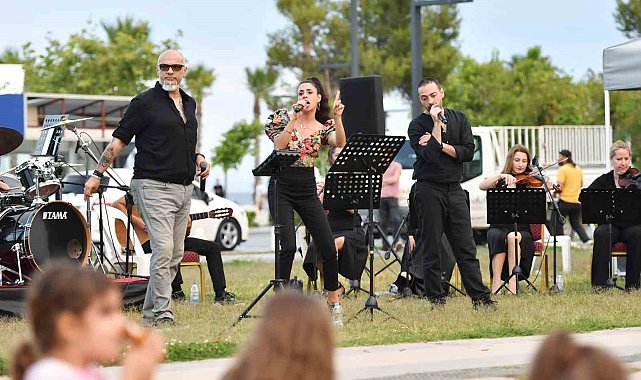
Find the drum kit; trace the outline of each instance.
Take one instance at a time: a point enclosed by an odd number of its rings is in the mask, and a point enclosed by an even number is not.
[[[69,203],[57,200],[49,201],[50,197],[60,190],[61,184],[60,175],[62,166],[75,166],[54,160],[62,134],[49,134],[50,129],[77,121],[64,119],[43,129],[37,151],[45,144],[45,155],[33,157],[10,170],[0,173],[0,180],[9,188],[7,192],[0,192],[0,286],[21,286],[29,283],[32,277],[43,265],[52,260],[66,260],[82,265],[86,264],[91,251],[91,238],[87,222],[78,209]],[[14,130],[0,127],[0,156],[16,149],[22,143],[22,136],[16,138]]]

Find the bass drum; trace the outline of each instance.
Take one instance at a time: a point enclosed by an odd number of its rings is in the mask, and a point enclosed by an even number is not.
[[[80,265],[85,265],[89,256],[91,245],[89,229],[82,214],[71,204],[61,201],[54,201],[46,204],[28,207],[12,207],[0,213],[0,265],[4,266],[2,273],[3,283],[17,283],[20,269],[26,282],[30,281],[33,273],[39,270],[48,262],[54,260],[63,260]],[[18,251],[19,261],[15,252]]]

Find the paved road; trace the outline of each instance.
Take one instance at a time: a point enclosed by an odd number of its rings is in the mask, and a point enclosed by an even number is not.
[[[386,380],[500,378],[512,379],[527,373],[529,365],[544,336],[530,336],[490,339],[480,339],[359,347],[341,348],[336,351],[336,367],[339,380],[358,379],[373,379]],[[631,379],[641,379],[641,327],[600,331],[574,335],[581,344],[594,345],[605,349],[615,355],[631,369]],[[219,379],[228,367],[234,362],[232,358],[190,362],[163,364],[154,379],[158,380],[181,379]],[[120,370],[118,367],[103,369],[110,379],[115,379]]]

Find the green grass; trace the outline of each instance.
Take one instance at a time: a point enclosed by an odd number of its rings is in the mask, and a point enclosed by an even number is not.
[[[375,312],[373,322],[363,314],[337,331],[337,341],[340,346],[354,346],[476,338],[486,338],[543,334],[554,328],[562,327],[577,332],[583,332],[620,327],[641,326],[641,305],[639,292],[626,293],[618,291],[594,293],[589,289],[591,250],[572,248],[573,273],[565,278],[565,289],[562,294],[550,295],[526,290],[518,297],[506,295],[495,297],[499,303],[498,310],[473,310],[469,298],[460,296],[452,297],[443,308],[432,311],[427,301],[411,298],[393,301],[391,296],[379,297],[379,306],[403,323],[388,319],[381,313]],[[176,303],[174,309],[178,325],[161,330],[167,339],[168,361],[179,361],[231,356],[246,338],[256,322],[252,319],[243,320],[237,327],[230,327],[237,317],[273,276],[273,262],[260,262],[233,261],[225,264],[228,290],[237,294],[240,303],[233,305],[213,305],[212,283],[207,284],[207,304]],[[0,358],[7,358],[12,346],[26,335],[26,322],[12,318],[0,319]],[[365,293],[343,300],[345,317],[350,318],[365,305]],[[376,278],[375,291],[384,290],[396,277],[397,263]],[[489,281],[487,249],[479,248],[479,257],[484,280]],[[184,268],[185,292],[197,274],[196,268]],[[132,320],[141,320],[141,312],[129,309],[126,313]],[[271,291],[251,314],[258,315]],[[298,261],[293,274],[305,278]],[[382,259],[376,259],[375,268],[382,267]],[[364,275],[364,288],[369,283]]]

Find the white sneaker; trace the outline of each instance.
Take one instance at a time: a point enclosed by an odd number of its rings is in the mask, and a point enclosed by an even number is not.
[[[343,327],[344,323],[343,322],[343,311],[340,303],[337,303],[330,305],[332,320],[333,323],[335,327]]]

